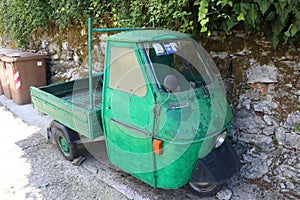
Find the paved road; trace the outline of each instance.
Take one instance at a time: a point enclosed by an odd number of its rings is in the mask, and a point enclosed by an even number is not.
[[[100,142],[90,144],[87,148],[95,153],[90,154],[85,148],[80,148],[87,159],[81,166],[74,166],[60,155],[56,147],[45,139],[46,127],[51,120],[48,116],[41,116],[30,105],[16,106],[12,101],[0,96],[0,131],[1,135],[0,146],[0,151],[3,152],[0,167],[0,199],[73,199],[162,199],[199,199],[183,189],[173,190],[154,189],[133,177],[109,164],[105,151],[105,144]],[[285,199],[280,194],[273,190],[261,187],[255,184],[245,182],[245,180],[236,176],[225,186],[217,196],[202,199],[207,200],[212,200],[230,197],[234,200],[247,199]]]

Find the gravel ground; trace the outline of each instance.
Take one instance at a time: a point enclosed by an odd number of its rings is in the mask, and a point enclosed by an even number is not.
[[[5,152],[2,156],[0,168],[0,195],[1,199],[89,199],[188,199],[195,200],[200,199],[184,189],[172,190],[155,189],[143,183],[135,178],[111,165],[109,163],[105,154],[105,146],[103,142],[93,143],[85,148],[81,148],[81,152],[87,158],[81,166],[75,166],[61,156],[56,146],[49,142],[44,138],[46,128],[51,118],[39,115],[30,105],[17,106],[0,95],[0,122],[2,138],[0,142],[0,151]],[[217,195],[202,199],[206,200],[225,199],[239,200],[244,199],[262,200],[287,199],[271,187],[264,187],[254,183],[250,183],[236,175]]]
[[[83,167],[78,167],[63,159],[56,148],[50,144],[37,132],[37,128],[29,125],[18,118],[1,105],[0,110],[1,132],[0,151],[5,152],[2,156],[2,161],[0,167],[0,193],[1,199],[56,199],[128,199],[125,196],[104,182],[96,178],[96,174],[91,173]]]

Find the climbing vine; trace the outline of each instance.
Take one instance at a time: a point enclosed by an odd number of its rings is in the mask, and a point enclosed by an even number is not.
[[[269,39],[274,47],[289,42],[299,41],[300,35],[300,0],[192,0],[183,0],[179,1],[173,0],[29,0],[25,1],[19,0],[1,0],[0,7],[0,34],[9,36],[20,45],[25,45],[37,31],[43,32],[55,27],[62,32],[80,25],[85,25],[88,17],[90,16],[94,18],[94,23],[100,26],[118,27],[129,26],[137,26],[139,27],[157,25],[156,26],[209,37],[214,31],[218,31],[222,33],[226,36],[236,29],[248,31],[256,31],[263,32]]]

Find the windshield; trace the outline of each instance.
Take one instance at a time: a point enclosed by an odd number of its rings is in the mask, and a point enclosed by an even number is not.
[[[190,39],[179,39],[177,40],[159,41],[143,43],[143,46],[146,52],[149,61],[153,70],[156,81],[159,88],[165,91],[176,93],[193,89],[205,87],[211,83],[216,79],[215,75],[219,76],[218,70],[212,69],[216,66],[210,62],[210,57],[194,40]],[[216,71],[217,74],[213,72]]]

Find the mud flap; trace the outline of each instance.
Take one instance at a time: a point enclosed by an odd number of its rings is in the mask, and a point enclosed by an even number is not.
[[[236,173],[239,171],[240,166],[240,162],[239,158],[236,153],[231,144],[226,140],[223,145],[216,149],[210,153],[206,157],[199,159],[193,171],[191,180],[198,182],[204,182],[208,183],[221,184],[232,177]]]

